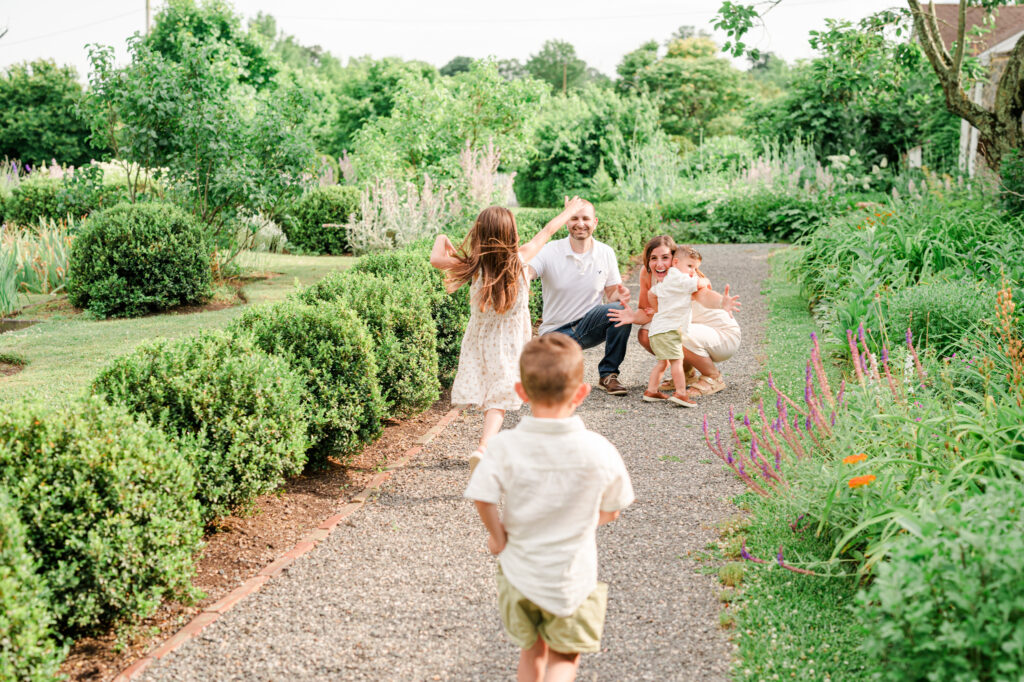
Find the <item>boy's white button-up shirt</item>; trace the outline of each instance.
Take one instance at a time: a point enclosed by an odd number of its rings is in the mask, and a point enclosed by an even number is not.
[[[674,267],[670,267],[662,280],[653,284],[650,289],[650,293],[657,297],[657,311],[652,318],[649,329],[650,335],[677,330],[684,335],[690,322],[692,294],[697,291],[698,280],[695,276],[686,274]]]
[[[544,307],[539,334],[543,335],[564,325],[580,319],[595,306],[602,302],[605,288],[622,282],[614,250],[607,244],[594,240],[591,249],[581,254],[573,252],[569,238],[549,241],[529,263],[541,280]]]
[[[500,432],[490,440],[485,454],[471,476],[465,495],[469,499],[496,504],[505,497],[503,520],[508,536],[507,544],[499,558],[504,575],[518,590],[538,606],[558,616],[570,616],[597,585],[596,531],[599,511],[620,511],[634,500],[632,485],[624,464],[616,448],[600,434],[587,430],[578,416],[561,419],[540,419],[525,415],[516,428]]]

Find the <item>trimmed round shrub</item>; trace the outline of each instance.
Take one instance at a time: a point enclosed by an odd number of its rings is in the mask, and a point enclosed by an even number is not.
[[[0,489],[0,680],[55,680],[65,653],[64,647],[58,646],[45,582],[34,570],[35,560],[26,548],[27,534],[15,506],[5,490]]]
[[[13,188],[10,196],[5,205],[6,220],[14,224],[25,225],[34,225],[41,219],[66,220],[67,216],[62,214],[61,209],[60,192],[62,184],[60,180],[44,176],[29,176],[22,180]]]
[[[196,470],[196,496],[201,505],[205,522],[231,511],[245,511],[259,495],[276,490],[287,477],[300,473],[305,463],[307,419],[301,398],[302,382],[281,359],[266,355],[251,339],[235,337],[223,331],[208,331],[176,341],[160,340],[140,345],[131,353],[117,359],[104,368],[92,384],[93,393],[104,394],[109,401],[125,404],[130,412],[148,417],[175,441]]]
[[[210,297],[212,247],[201,226],[192,216],[172,204],[154,203],[123,203],[91,215],[71,246],[67,287],[71,303],[101,317],[132,317],[160,311],[174,306],[200,303]]]
[[[900,339],[908,328],[912,331],[915,342],[930,347],[941,353],[955,346],[963,337],[994,318],[996,302],[996,293],[991,287],[982,283],[965,280],[923,282],[895,291],[888,300],[888,328]]]
[[[350,309],[363,321],[370,333],[379,367],[378,378],[387,415],[405,417],[421,412],[435,402],[441,393],[438,375],[437,337],[430,309],[430,296],[424,294],[424,283],[411,280],[377,276],[361,272],[343,272],[331,274],[296,295],[306,303],[339,302],[346,309]]]
[[[406,251],[392,251],[368,254],[359,258],[351,270],[378,276],[389,276],[398,280],[423,284],[422,291],[429,297],[431,314],[435,325],[438,362],[438,377],[443,387],[451,386],[457,370],[462,337],[470,316],[469,303],[469,286],[464,286],[451,295],[444,287],[444,273],[430,265],[428,255]],[[539,300],[539,287],[534,287],[538,292]]]
[[[0,411],[0,486],[10,491],[26,530],[28,548],[52,593],[53,607],[61,632],[66,634],[149,615],[165,596],[192,596],[193,555],[201,546],[201,528],[193,471],[162,432],[134,419],[126,410],[92,397],[58,410],[19,403]]]
[[[354,311],[327,304],[312,306],[291,300],[247,309],[231,328],[236,334],[252,336],[259,347],[285,361],[305,384],[296,394],[307,408],[309,420],[310,464],[322,467],[328,454],[348,455],[380,434],[383,409],[378,379],[376,352],[366,327]]]
[[[290,244],[308,252],[322,254],[341,254],[350,250],[346,231],[343,226],[353,217],[358,218],[361,210],[361,193],[358,188],[350,186],[332,185],[313,188],[301,197],[291,210],[285,225],[285,232]]]

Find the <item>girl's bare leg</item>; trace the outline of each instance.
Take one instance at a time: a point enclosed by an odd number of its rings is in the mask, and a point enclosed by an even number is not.
[[[543,678],[545,682],[571,682],[576,679],[576,675],[580,660],[580,654],[576,653],[570,654],[562,653],[551,650],[548,659],[547,675]]]
[[[505,410],[497,408],[490,408],[485,411],[484,416],[484,424],[479,443],[479,450],[485,450],[488,440],[499,432],[502,426],[504,418]]]
[[[517,679],[521,682],[542,682],[545,678],[545,669],[548,658],[548,648],[546,643],[539,635],[534,645],[529,649],[522,649],[517,672]]]

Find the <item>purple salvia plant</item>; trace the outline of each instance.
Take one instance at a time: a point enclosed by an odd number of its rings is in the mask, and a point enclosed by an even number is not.
[[[831,407],[835,408],[835,399],[832,393],[822,361],[819,342],[816,333],[812,332],[810,334],[812,341],[812,361],[823,394]]]
[[[897,403],[902,402],[902,397],[898,389],[891,373],[888,361],[888,353],[887,348],[883,346],[881,350],[881,362],[887,381],[889,387],[894,399]]]
[[[746,545],[746,541],[744,537],[741,543],[741,557],[746,560],[756,563],[763,564],[769,563],[765,560],[757,558],[751,555],[747,549]]]
[[[860,355],[856,343],[854,339],[852,330],[848,329],[847,332],[848,345],[850,349],[854,367],[859,383],[864,384],[864,376],[862,371]]]

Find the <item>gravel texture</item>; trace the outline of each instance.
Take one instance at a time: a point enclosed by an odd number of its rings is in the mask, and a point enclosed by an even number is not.
[[[468,478],[467,455],[473,450],[480,425],[478,414],[464,414],[429,444],[407,469],[396,473],[377,498],[337,528],[328,539],[181,648],[148,668],[144,680],[514,680],[518,651],[505,639],[495,605],[494,560],[485,550],[486,532],[462,492]],[[729,404],[742,410],[752,393],[767,310],[760,293],[772,247],[764,245],[702,246],[706,272],[719,290],[727,283],[741,296],[743,343],[737,355],[721,366],[729,388],[688,410],[639,400],[653,359],[632,341],[620,378],[631,390],[629,397],[613,397],[595,389],[578,411],[589,428],[605,435],[619,448],[632,478],[638,500],[617,521],[599,530],[600,575],[611,586],[602,653],[583,655],[580,680],[728,680],[732,644],[718,624],[717,578],[703,573],[693,557],[717,538],[715,525],[738,514],[729,500],[743,489],[703,446],[701,422],[705,413],[718,428],[727,426]],[[586,351],[587,379],[595,383],[600,349]],[[514,424],[520,415],[509,414],[505,426]]]

